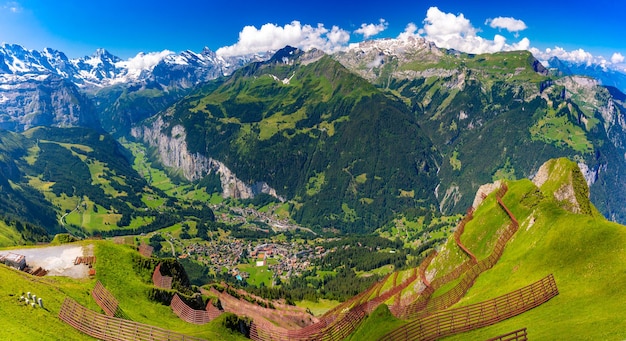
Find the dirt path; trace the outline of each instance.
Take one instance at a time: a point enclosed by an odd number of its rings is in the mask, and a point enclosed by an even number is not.
[[[83,278],[88,277],[89,267],[84,264],[74,265],[75,258],[89,255],[93,255],[93,245],[83,246],[72,244],[67,245],[53,246],[37,248],[31,248],[4,250],[0,250],[0,255],[5,255],[9,253],[14,253],[26,256],[26,264],[34,269],[38,267],[48,270],[47,276],[62,276],[76,278]]]

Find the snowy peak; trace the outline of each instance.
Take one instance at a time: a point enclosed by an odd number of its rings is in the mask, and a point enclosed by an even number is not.
[[[45,75],[56,75],[69,80],[81,88],[99,88],[122,83],[134,83],[157,82],[165,87],[174,86],[188,87],[221,76],[230,74],[235,69],[251,61],[266,60],[270,55],[260,55],[222,58],[206,47],[199,53],[187,50],[177,54],[171,51],[165,50],[160,52],[140,53],[129,59],[123,60],[104,49],[98,49],[90,56],[70,60],[63,52],[50,48],[46,48],[42,51],[28,50],[17,44],[1,44],[0,49],[0,79],[32,79]]]
[[[557,57],[553,57],[548,60],[548,67],[558,76],[570,76],[577,75],[591,77],[597,79],[603,86],[612,86],[618,88],[622,92],[626,92],[626,74],[607,67],[601,64],[592,64],[585,62],[574,62],[560,59]]]
[[[22,47],[22,46],[14,44],[2,44],[0,47],[0,60],[3,65],[0,65],[0,69],[6,73],[10,73],[18,75],[33,72],[45,72],[50,63],[46,59],[40,52],[27,50]]]
[[[112,64],[113,64],[118,62],[122,60],[118,57],[113,55],[105,49],[99,47],[91,57],[92,59],[96,59],[105,62],[105,61]]]

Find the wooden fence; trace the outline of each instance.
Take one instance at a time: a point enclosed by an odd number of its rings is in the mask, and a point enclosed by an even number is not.
[[[300,329],[292,330],[277,327],[269,322],[263,321],[254,321],[251,326],[250,338],[254,340],[294,340],[298,341],[313,340],[343,340],[357,328],[367,315],[377,308],[381,304],[403,290],[411,283],[415,281],[419,276],[417,267],[410,276],[398,285],[394,286],[380,295],[381,287],[372,286],[369,290],[363,291],[369,294],[378,293],[379,295],[370,300],[365,300],[370,295],[359,295],[359,300],[351,300],[355,303],[362,302],[353,307],[346,306],[341,310],[337,310],[331,314],[325,314],[318,323],[313,324]],[[424,262],[429,262],[433,258],[429,258]],[[396,274],[394,278],[394,284],[397,279]],[[382,286],[385,281],[383,281],[378,285]]]
[[[518,330],[511,332],[486,340],[487,341],[526,341],[528,340],[527,336],[527,332],[526,328],[523,328]]]
[[[175,341],[199,341],[204,339],[192,337],[157,327],[139,323],[98,313],[88,309],[70,298],[66,298],[61,307],[59,314],[59,318],[76,329],[97,339],[109,341],[131,340],[162,341],[168,340]]]
[[[163,276],[160,271],[161,263],[159,263],[156,267],[153,273],[152,280],[153,280],[153,284],[157,287],[167,289],[171,289],[172,287],[172,282],[173,278],[169,276]]]
[[[473,218],[474,207],[470,207],[467,211],[466,215],[457,228],[454,234],[454,238],[457,245],[460,248],[468,255],[473,263],[477,262],[477,258],[462,242],[460,238],[463,233],[465,229],[465,225]]]
[[[408,304],[403,304],[399,302],[390,307],[390,311],[394,316],[405,319],[414,318],[426,308],[431,296],[438,288],[451,281],[455,280],[468,271],[471,267],[477,263],[476,257],[462,244],[460,237],[464,231],[466,224],[473,219],[473,214],[474,210],[471,206],[467,211],[465,216],[456,228],[454,235],[455,243],[467,254],[470,259],[449,273],[443,276],[437,278],[431,282],[424,282],[426,268],[420,269],[424,272],[422,280],[427,287],[419,294],[416,300]],[[433,257],[437,254],[432,254]]]
[[[519,228],[519,224],[517,220],[501,199],[505,194],[508,189],[504,183],[496,194],[497,202],[510,218],[511,222],[499,237],[491,254],[486,258],[478,262],[474,261],[475,257],[464,263],[451,273],[455,275],[458,273],[457,277],[445,275],[446,280],[453,280],[461,276],[463,276],[460,282],[451,289],[442,295],[430,300],[430,295],[437,289],[448,282],[434,280],[431,284],[430,291],[426,290],[417,300],[404,308],[391,310],[396,316],[405,319],[413,319],[424,316],[449,307],[459,301],[467,292],[481,273],[489,269],[495,265],[503,254],[506,244]],[[461,223],[455,234],[455,239],[460,247],[460,235],[464,230],[465,224]],[[473,211],[469,209],[467,216],[471,218]],[[458,238],[456,235],[459,232]]]
[[[394,276],[394,284],[398,274],[394,272],[394,274],[388,274],[382,279],[374,283],[367,289],[356,295],[344,302],[336,306],[330,310],[325,313],[322,318],[325,319],[333,319],[342,312],[361,303],[365,300],[375,292],[380,292],[384,283],[388,280],[390,276]]]
[[[111,316],[122,318],[127,318],[123,311],[119,308],[119,304],[117,300],[102,284],[99,280],[95,286],[91,293],[94,300],[102,309],[106,315]]]
[[[206,310],[197,310],[190,307],[180,298],[178,294],[174,294],[170,305],[174,313],[180,318],[185,321],[190,323],[197,324],[205,324],[213,320],[222,314],[222,311],[213,306],[209,301],[206,306]]]
[[[263,321],[255,321],[251,324],[250,337],[253,340],[291,340],[296,341],[331,340],[343,340],[355,330],[363,320],[366,315],[365,304],[360,304],[334,320],[330,321],[322,319],[317,323],[300,329],[292,330],[279,329],[269,322]]]
[[[538,306],[558,295],[558,289],[552,274],[535,283],[499,297],[479,303],[463,307],[438,312],[420,319],[414,320],[383,336],[380,340],[434,340],[455,334],[469,331],[491,325],[520,314]]]

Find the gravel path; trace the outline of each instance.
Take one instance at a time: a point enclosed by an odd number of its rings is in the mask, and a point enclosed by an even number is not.
[[[93,245],[84,246],[70,245],[61,245],[48,247],[4,250],[0,250],[0,255],[5,255],[9,253],[13,253],[20,254],[25,256],[27,265],[34,269],[40,266],[48,271],[47,276],[63,276],[75,278],[84,278],[88,277],[89,267],[84,264],[74,265],[75,258],[93,254]]]

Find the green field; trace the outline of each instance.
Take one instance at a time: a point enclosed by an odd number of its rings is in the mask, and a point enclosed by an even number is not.
[[[150,273],[137,273],[137,269],[133,264],[133,257],[139,257],[133,248],[123,245],[116,245],[107,241],[91,241],[86,243],[95,244],[95,254],[97,258],[95,265],[97,272],[96,279],[73,279],[62,277],[36,277],[0,265],[0,293],[0,306],[2,310],[0,317],[0,339],[11,340],[18,336],[20,340],[43,339],[48,340],[59,339],[60,335],[65,340],[86,340],[91,338],[78,332],[57,317],[61,304],[66,297],[70,297],[92,310],[102,312],[89,293],[97,280],[101,281],[120,303],[120,307],[131,320],[156,326],[185,334],[209,339],[232,340],[244,339],[242,335],[231,331],[223,327],[224,316],[206,325],[200,326],[182,322],[169,307],[148,299],[148,292],[152,287],[150,280]],[[27,292],[31,292],[44,300],[45,309],[28,307],[17,299]]]
[[[323,299],[319,299],[318,302],[314,302],[305,300],[297,302],[296,303],[297,306],[306,308],[310,310],[315,316],[320,316],[333,308],[341,303],[334,300]]]
[[[581,190],[582,177],[576,174],[578,169],[576,164],[561,159],[551,165],[551,175],[541,189],[543,195],[538,195],[536,186],[528,180],[509,182],[509,189],[503,199],[520,223],[520,228],[508,243],[500,260],[493,268],[481,274],[471,289],[455,307],[481,302],[510,292],[532,283],[550,274],[554,275],[560,294],[539,307],[489,327],[447,338],[451,340],[483,340],[524,327],[528,328],[528,339],[549,340],[578,339],[583,340],[621,340],[626,338],[626,312],[622,289],[626,283],[626,227],[606,220],[594,208],[590,214],[575,214],[563,208],[570,206],[553,198],[553,187],[569,183],[575,192]],[[481,259],[486,257],[489,247],[503,226],[502,208],[496,204],[492,194],[474,214],[474,219],[468,224],[462,237],[463,243]],[[354,335],[381,335],[394,329],[398,322],[390,316],[384,314],[378,319],[370,317]],[[450,269],[463,261],[451,251],[454,246],[449,241],[428,269]],[[433,296],[441,295],[455,285],[458,280],[450,283],[439,289]],[[439,271],[442,275],[448,271]]]

